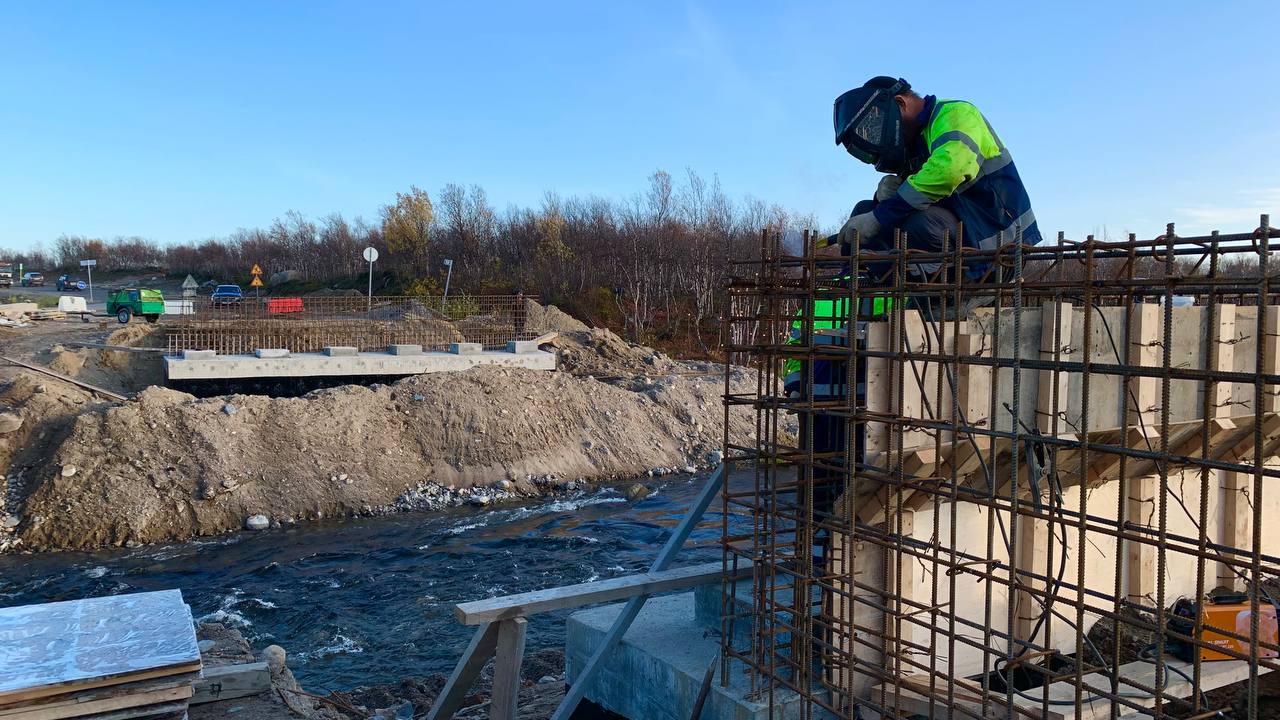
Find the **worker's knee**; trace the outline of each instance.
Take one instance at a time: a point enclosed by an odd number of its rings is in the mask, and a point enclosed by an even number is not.
[[[908,246],[917,249],[937,251],[944,247],[953,248],[958,239],[959,223],[958,218],[948,209],[935,205],[924,210],[912,213],[903,224],[903,229],[906,233]]]

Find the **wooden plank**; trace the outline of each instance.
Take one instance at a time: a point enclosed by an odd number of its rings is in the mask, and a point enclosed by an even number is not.
[[[269,670],[265,662],[250,663],[212,667],[205,667],[202,678],[195,684],[195,691],[190,701],[191,705],[256,695],[269,691],[271,686]]]
[[[0,719],[20,713],[37,706],[44,708],[81,703],[133,694],[142,694],[152,691],[192,685],[200,679],[200,672],[190,672],[182,674],[92,688],[76,690],[58,695],[35,698],[14,702],[9,702],[0,707]]]
[[[520,672],[526,637],[527,621],[521,617],[501,620],[498,635],[493,685],[489,711],[490,720],[517,720],[517,701],[521,683]]]
[[[42,366],[29,363],[0,355],[0,361],[23,367],[72,384],[99,394],[122,402],[128,399],[124,396],[94,385],[77,380],[71,377]]]
[[[184,700],[176,701],[124,709],[84,716],[76,720],[130,720],[134,718],[143,718],[151,720],[179,720],[186,717],[188,702]]]
[[[1017,717],[1043,718],[1047,720],[1101,720],[1111,717],[1111,702],[1105,699],[1095,699],[1080,706],[1078,715],[1074,702],[1075,686],[1073,679],[1052,683],[1049,688],[1049,700],[1067,703],[1050,705],[1047,712],[1042,708],[1042,689],[1029,690],[1030,698],[1015,694],[1013,711]],[[1202,662],[1200,691],[1205,692],[1246,679],[1249,673],[1248,664],[1243,661]],[[927,679],[915,677],[910,680],[904,678],[896,707],[900,715],[929,717],[929,688]],[[1149,687],[1155,685],[1155,665],[1143,660],[1120,666],[1120,677]],[[965,683],[956,683],[962,687],[956,690],[954,705],[981,718],[981,689]],[[1171,669],[1166,675],[1163,695],[1167,698],[1188,698],[1194,688],[1183,678]],[[944,680],[940,677],[934,694],[934,718],[950,717],[946,706],[947,690]],[[990,694],[991,707],[987,718],[1005,718],[1009,714],[1003,704],[1007,698],[1002,694]],[[1100,673],[1084,675],[1083,685],[1110,692],[1110,677]],[[887,683],[874,689],[869,697],[877,703],[883,687],[890,707],[894,706],[894,687]],[[1192,676],[1193,665],[1167,657],[1166,665]],[[1116,709],[1121,718],[1146,716],[1133,711],[1129,705],[1117,704]],[[1134,704],[1149,708],[1154,706],[1154,696],[1125,698]],[[1121,692],[1137,695],[1142,694],[1135,687],[1121,683]],[[1086,687],[1081,695],[1088,701],[1094,694]],[[1271,669],[1260,667],[1259,674],[1266,674]]]
[[[1128,364],[1146,367],[1160,367],[1162,363],[1159,343],[1162,327],[1159,305],[1143,304],[1135,308],[1130,320],[1133,325]],[[1138,440],[1149,439],[1154,443],[1158,442],[1154,435],[1160,429],[1160,383],[1157,377],[1138,377],[1130,379],[1131,396],[1125,400],[1133,405],[1128,408],[1128,423],[1138,434]],[[1146,602],[1156,591],[1156,547],[1142,542],[1125,541],[1127,595],[1129,602]],[[1151,475],[1129,479],[1125,507],[1125,522],[1146,526],[1150,517],[1154,517],[1156,481]]]
[[[161,668],[150,671],[130,674],[126,677],[113,676],[55,686],[36,688],[26,691],[6,694],[0,701],[6,704],[38,698],[43,698],[98,688],[179,674],[184,674],[201,671],[201,663],[192,663],[184,666]]]
[[[5,720],[61,720],[71,718],[188,699],[192,696],[193,689],[190,684],[138,694],[130,694],[76,703],[61,703],[51,706],[33,706],[7,716]]]
[[[1199,691],[1204,692],[1247,679],[1249,675],[1249,664],[1243,661],[1202,662]],[[1151,662],[1137,661],[1120,666],[1119,674],[1122,679],[1147,686],[1154,686],[1156,666]],[[1167,698],[1187,698],[1193,693],[1193,686],[1180,675],[1171,670],[1166,673],[1163,694]],[[1082,705],[1080,720],[1111,718],[1111,703],[1104,698]],[[1063,681],[1049,685],[1049,700],[1075,700],[1075,681]],[[1111,683],[1110,677],[1100,672],[1083,676],[1082,683],[1100,690],[1110,691]],[[1193,677],[1193,664],[1166,657],[1165,664]],[[1040,702],[1015,695],[1015,705],[1039,709]],[[1135,704],[1145,707],[1154,707],[1154,697],[1125,698]],[[1121,682],[1120,691],[1136,695],[1141,694],[1136,688]],[[1128,705],[1117,704],[1117,712],[1123,713],[1132,709]],[[1268,667],[1258,667],[1259,676],[1271,671]],[[1092,693],[1086,688],[1083,695],[1088,698]]]
[[[464,699],[484,666],[495,651],[499,627],[499,623],[486,623],[478,628],[445,685],[437,696],[425,720],[449,720],[460,708]]]
[[[454,615],[463,625],[475,625],[519,617],[525,617],[557,610],[626,599],[639,595],[646,595],[693,587],[721,581],[723,574],[722,561],[701,564],[656,572],[649,572],[480,600],[455,605]]]
[[[169,352],[167,348],[149,347],[141,347],[117,345],[89,342],[65,342],[60,344],[65,347],[76,348],[96,349],[117,352],[123,352],[149,354],[158,353],[165,353]]]
[[[911,642],[914,625],[901,617],[912,608],[910,604],[914,597],[915,571],[917,560],[912,554],[900,552],[889,552],[890,557],[885,566],[885,586],[890,595],[886,600],[890,610],[884,614],[884,638],[886,659],[892,658],[891,672],[902,674],[905,669],[902,664],[902,644]],[[886,522],[886,531],[893,536],[910,539],[914,530],[914,513],[891,507],[889,517]]]
[[[0,704],[33,698],[57,695],[71,691],[199,670],[200,658],[190,611],[178,589],[13,607],[0,609],[0,669]]]
[[[1059,434],[1069,431],[1065,419],[1054,417],[1068,406],[1070,373],[1051,370],[1044,370],[1037,373],[1038,386],[1036,412],[1038,429],[1045,435],[1053,435],[1053,427],[1057,425]],[[1072,338],[1073,306],[1069,303],[1047,303],[1041,307],[1042,324],[1040,360],[1065,362],[1073,352],[1071,348]],[[1058,406],[1054,407],[1053,398],[1055,386],[1057,390]]]

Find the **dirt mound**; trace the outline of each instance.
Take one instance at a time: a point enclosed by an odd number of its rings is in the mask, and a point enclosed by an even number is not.
[[[568,314],[560,310],[554,305],[544,306],[532,300],[525,300],[525,311],[524,326],[526,330],[538,335],[553,332],[583,332],[591,330],[589,326]]]
[[[560,369],[580,376],[613,377],[632,375],[657,375],[675,372],[686,372],[692,369],[688,364],[678,362],[651,348],[627,342],[609,330],[596,328],[578,332],[563,332],[550,343],[556,350],[560,359]]]
[[[0,413],[17,415],[23,421],[16,430],[0,433],[0,550],[7,549],[12,543],[13,526],[22,512],[25,499],[47,466],[47,460],[70,433],[75,417],[94,406],[103,406],[89,394],[74,386],[22,370],[0,388]]]
[[[48,364],[51,369],[91,384],[124,393],[129,393],[164,382],[162,353],[144,353],[54,345],[50,350],[51,359]],[[132,323],[120,327],[108,335],[103,344],[142,348],[163,348],[166,341],[164,329],[156,324]]]
[[[565,479],[609,479],[643,474],[652,469],[706,464],[721,446],[722,378],[671,375],[638,383],[634,391],[570,374],[490,367],[409,378],[389,386],[351,386],[315,392],[299,399],[242,395],[203,400],[161,387],[146,388],[134,401],[81,414],[43,467],[32,469],[40,483],[28,498],[18,535],[29,548],[81,548],[178,539],[239,529],[250,515],[263,515],[275,522],[375,513],[391,508],[403,493],[426,484],[461,487],[519,481],[549,475]],[[755,424],[748,411],[731,414],[730,438],[746,443]],[[745,371],[737,371],[735,384],[749,384]]]

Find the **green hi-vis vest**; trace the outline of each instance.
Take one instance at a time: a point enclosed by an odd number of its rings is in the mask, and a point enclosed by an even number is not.
[[[849,319],[848,300],[844,299],[836,300],[820,299],[813,302],[813,330],[839,329],[845,326]],[[892,306],[892,299],[884,296],[873,296],[862,300],[865,304],[869,301],[869,317],[883,317]],[[795,319],[792,324],[786,345],[795,345],[801,342],[804,332],[804,324],[802,319]],[[792,375],[798,373],[801,368],[801,360],[792,358],[786,360],[783,366],[784,382],[790,381]],[[834,343],[837,338],[826,336],[817,336],[814,344]]]

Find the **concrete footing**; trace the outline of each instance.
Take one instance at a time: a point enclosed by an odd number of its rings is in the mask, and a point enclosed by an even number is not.
[[[774,689],[772,707],[767,696],[749,701],[747,680],[740,663],[731,663],[728,688],[720,687],[718,633],[720,627],[718,611],[711,614],[711,597],[719,595],[719,584],[698,602],[693,592],[650,599],[587,690],[586,697],[606,709],[633,720],[686,720],[690,717],[709,665],[717,664],[701,720],[788,720],[801,717],[801,700],[794,692],[781,688]],[[611,626],[624,604],[619,603],[576,612],[567,620],[566,669],[568,682],[573,682]],[[809,717],[833,717],[811,711]]]
[[[419,355],[423,354],[424,350],[422,345],[414,344],[393,344],[388,347],[388,352],[393,355]]]
[[[359,354],[356,347],[346,346],[328,346],[323,349],[323,354],[332,357],[353,357]]]
[[[255,358],[264,359],[286,358],[290,356],[290,351],[286,348],[260,348],[254,351]]]
[[[540,351],[521,353],[487,351],[465,354],[441,352],[423,352],[421,346],[406,346],[417,349],[417,353],[391,351],[384,353],[357,352],[348,355],[345,348],[330,348],[324,353],[287,353],[279,357],[243,355],[218,355],[210,351],[185,351],[182,357],[165,357],[166,376],[172,381],[209,380],[231,380],[245,378],[282,378],[356,376],[402,376],[436,372],[464,370],[479,365],[495,365],[541,370],[555,370],[556,354]]]

